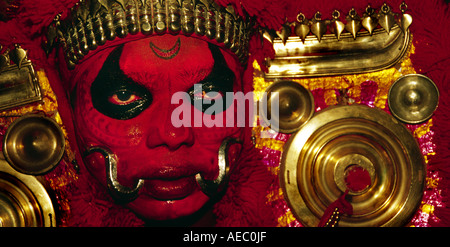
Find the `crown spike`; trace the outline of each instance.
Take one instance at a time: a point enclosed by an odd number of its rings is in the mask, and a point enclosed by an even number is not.
[[[361,28],[361,22],[359,17],[357,14],[355,9],[353,7],[349,12],[348,16],[346,17],[347,23],[345,26],[345,29],[352,34],[352,35],[355,40],[358,32]]]
[[[107,10],[109,10],[110,4],[110,0],[97,0],[97,2]]]
[[[207,8],[206,15],[205,30],[206,28],[205,33],[206,37],[211,38],[209,39],[214,39],[214,38],[216,34],[216,27],[215,12],[211,9]]]
[[[302,13],[299,13],[297,17],[297,23],[295,23],[294,32],[299,36],[303,43],[304,43],[306,38],[310,31],[310,28],[308,24],[308,21]]]
[[[126,15],[122,5],[122,3],[118,4],[114,4],[113,3],[112,8],[115,13],[113,16],[113,23],[115,27],[115,31],[118,37],[122,38],[126,36],[128,33],[126,22],[125,17],[126,19]]]
[[[224,40],[226,27],[225,29],[225,14],[217,10],[215,10],[215,22],[216,26],[215,28],[216,33],[215,38],[217,42],[222,43]]]
[[[126,9],[125,6],[125,0],[113,0],[118,3],[119,3],[119,4],[125,12]]]
[[[95,39],[98,45],[102,45],[106,43],[107,37],[106,39],[105,32],[103,27],[103,23],[104,23],[102,19],[98,13],[96,13],[93,18],[93,27]]]
[[[401,21],[400,26],[403,32],[406,32],[411,24],[412,24],[412,16],[408,14],[403,14],[401,18]]]
[[[261,32],[262,37],[267,40],[271,43],[273,43],[276,35],[276,32],[274,30],[268,29],[262,29]]]
[[[378,19],[376,18],[374,9],[369,5],[366,9],[366,11],[363,16],[363,18],[361,22],[362,26],[368,31],[371,36],[373,32],[378,24]]]
[[[278,36],[279,37],[280,37],[284,45],[286,42],[288,38],[291,34],[291,29],[288,23],[286,23],[276,32]]]
[[[169,25],[168,23],[169,30],[171,34],[177,34],[181,31],[180,6],[179,2],[176,0],[169,0],[167,4],[168,6],[168,11]]]
[[[331,30],[335,35],[338,41],[339,40],[340,40],[341,33],[345,30],[345,24],[339,20],[340,14],[341,13],[337,10],[334,10],[332,14],[333,19],[332,22],[331,26]]]
[[[9,56],[10,60],[14,62],[18,67],[19,69],[22,67],[22,63],[27,60],[27,51],[23,49],[22,48],[19,44],[15,44],[15,47],[9,52]]]
[[[158,0],[153,4],[154,14],[154,29],[156,33],[160,34],[164,33],[167,29],[166,22],[166,13],[165,2],[160,0]]]
[[[2,54],[0,54],[0,70],[5,67],[10,65],[10,63],[9,50],[6,51]],[[1,51],[1,47],[0,45],[0,49]]]
[[[88,15],[86,22],[85,35],[87,40],[87,44],[90,50],[95,50],[98,46],[95,35],[93,27],[93,23],[92,19],[90,15]]]
[[[395,23],[395,19],[390,7],[385,3],[384,3],[382,7],[381,7],[379,23],[381,27],[383,27],[387,32],[389,34],[391,29]]]
[[[181,18],[180,16],[181,22],[181,28],[184,34],[187,35],[191,35],[194,31],[194,27],[193,10],[194,6],[191,0],[183,0],[181,4]]]
[[[196,34],[202,36],[204,35],[206,30],[205,23],[206,8],[203,4],[199,3],[198,2],[195,6],[194,13],[194,23],[195,29],[194,29]]]
[[[412,16],[408,14],[405,13],[407,9],[407,6],[405,2],[402,2],[401,6],[400,4],[400,9],[402,13],[402,16],[400,22],[400,26],[403,32],[406,32],[409,27],[412,23]]]
[[[325,22],[321,20],[321,14],[320,12],[316,12],[316,13],[314,16],[314,18],[311,25],[311,31],[317,38],[320,43],[322,37],[326,32],[327,29],[326,26]]]

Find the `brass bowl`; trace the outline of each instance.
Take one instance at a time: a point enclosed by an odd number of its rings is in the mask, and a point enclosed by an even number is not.
[[[30,226],[43,227],[47,227],[56,226],[55,211],[51,200],[43,185],[33,176],[20,173],[11,168],[4,159],[0,159],[0,227],[26,227]]]
[[[262,106],[266,108],[266,110],[260,109],[263,120],[267,124],[276,125],[274,130],[283,133],[293,133],[299,129],[311,118],[315,111],[314,99],[311,92],[298,83],[287,80],[275,82],[266,89],[267,97],[262,97]],[[271,112],[272,106],[276,98],[274,93],[278,93],[278,115]]]
[[[425,163],[417,142],[407,128],[393,117],[382,110],[361,105],[351,105],[330,107],[319,112],[298,131],[292,135],[284,147],[280,169],[280,182],[286,199],[294,214],[304,226],[317,226],[327,207],[341,196],[345,191],[350,190],[347,197],[353,208],[353,215],[341,215],[339,225],[344,227],[401,226],[407,224],[416,211],[421,202],[426,173]],[[349,170],[357,167],[365,170],[370,177],[370,185],[359,191],[352,191],[347,185],[345,178]]]
[[[47,173],[57,165],[61,159],[64,153],[65,141],[64,135],[58,124],[52,119],[44,116],[31,114],[32,115],[26,115],[14,121],[8,128],[4,138],[3,147],[3,153],[8,163],[16,170],[23,173],[33,175],[39,175]]]
[[[439,91],[437,87],[431,79],[425,76],[418,74],[409,74],[399,78],[391,85],[388,95],[388,102],[391,113],[398,119],[403,122],[411,124],[417,124],[425,121],[429,119],[437,108],[439,99]]]

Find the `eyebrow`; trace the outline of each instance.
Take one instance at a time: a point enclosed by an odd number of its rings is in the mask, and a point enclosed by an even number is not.
[[[189,82],[190,86],[188,87],[190,87],[194,84],[198,83],[210,75],[213,69],[213,66],[211,66],[207,68],[203,68],[199,67],[191,70],[186,70],[179,74],[181,80],[185,82]]]
[[[234,78],[234,74],[227,64],[219,48],[211,44],[208,45],[214,62],[210,64],[199,64],[197,66],[186,69],[182,66],[177,67],[179,70],[172,75],[177,76],[170,79],[184,84],[180,90],[185,91],[192,87],[194,84],[198,83],[207,78],[220,71],[226,75],[229,74]],[[148,71],[148,70],[128,72],[127,73],[120,68],[121,72],[133,82],[149,89],[159,88],[167,85],[169,79],[167,74],[159,73],[156,71]],[[217,75],[213,75],[214,79]]]
[[[146,71],[139,71],[126,73],[122,71],[126,77],[130,78],[134,83],[144,86],[149,89],[158,88],[163,86],[167,86],[168,80],[167,74],[158,73]],[[200,67],[192,69],[186,70],[181,70],[173,75],[177,77],[172,77],[171,80],[186,84],[182,88],[186,90],[207,77],[212,71],[212,67],[207,67]]]

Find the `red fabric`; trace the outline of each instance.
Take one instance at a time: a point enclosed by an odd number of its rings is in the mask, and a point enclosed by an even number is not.
[[[450,14],[449,5],[440,0],[432,0],[430,1],[416,1],[408,3],[413,19],[413,23],[411,27],[415,49],[415,53],[411,57],[414,66],[418,72],[431,78],[435,83],[439,89],[440,93],[439,105],[435,113],[432,130],[436,133],[434,140],[436,147],[436,155],[430,157],[428,165],[428,169],[432,171],[435,170],[440,172],[443,178],[438,183],[438,188],[441,189],[441,195],[445,205],[442,207],[435,207],[434,213],[439,219],[439,221],[429,223],[434,226],[450,226],[450,182],[450,124],[450,92],[448,89],[450,86],[450,56],[450,29],[445,27],[450,26]]]
[[[346,196],[347,196],[350,190],[356,192],[362,191],[367,188],[371,184],[371,180],[370,175],[367,170],[359,166],[355,165],[350,167],[346,169],[344,178],[348,189],[335,201],[329,205],[322,216],[318,225],[320,227],[325,227],[329,220],[334,221],[332,218],[336,209],[340,214],[345,214],[350,216],[353,212],[352,205],[346,200]],[[339,218],[335,221],[338,222]]]
[[[356,166],[358,167],[352,167],[348,168],[348,172],[344,178],[347,186],[349,189],[356,192],[364,190],[366,188],[371,185],[371,179],[369,174],[368,171],[361,167]]]
[[[337,200],[328,206],[324,213],[319,222],[318,227],[324,227],[333,215],[336,209],[341,214],[351,215],[353,213],[353,209],[351,204],[347,201],[345,197],[346,197],[349,191],[348,190],[342,194]],[[339,219],[336,219],[337,223],[338,223]],[[334,219],[331,220],[334,221]]]
[[[245,227],[249,226],[254,227],[272,227],[277,225],[277,217],[266,202],[267,200],[266,196],[270,185],[277,182],[264,165],[261,164],[261,154],[255,149],[251,143],[245,143],[239,163],[232,172],[226,194],[214,207],[214,213],[217,218],[217,222],[216,226],[229,227]],[[250,129],[247,130],[245,140],[250,140]]]
[[[92,179],[92,177],[82,165],[80,169],[79,177],[76,184],[72,185],[67,192],[68,192],[70,200],[70,219],[66,226],[79,227],[120,227],[143,226],[144,222],[128,209],[114,203],[108,194],[106,188],[101,186],[96,180]]]

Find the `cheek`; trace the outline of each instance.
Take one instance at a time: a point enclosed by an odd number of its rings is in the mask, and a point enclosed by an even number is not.
[[[105,162],[104,158],[101,154],[97,153],[92,153],[92,154],[86,157],[85,157],[84,161],[86,166],[91,174],[99,181],[103,184],[106,184],[106,177]]]
[[[196,108],[193,109],[194,124],[201,121],[203,126],[210,127],[211,130],[205,132],[216,131],[219,133],[226,133],[231,134],[236,132],[243,127],[250,127],[255,120],[254,109],[254,98],[253,93],[244,94],[237,88],[241,85],[238,83],[234,83],[234,93],[227,93],[223,97],[223,104],[222,102],[205,105],[205,112],[214,112],[216,115],[203,114]],[[201,118],[197,117],[201,114]]]
[[[242,99],[239,101],[244,102],[244,107],[236,102],[232,96],[233,100],[225,111],[220,112],[214,116],[207,115],[199,113],[200,111],[193,106],[192,118],[193,120],[190,126],[194,126],[195,121],[201,121],[203,127],[194,127],[194,132],[197,140],[203,144],[220,143],[225,138],[230,136],[235,138],[242,137],[243,127],[250,127],[249,118],[253,119],[254,115],[253,108],[253,95],[249,100]],[[234,72],[236,77],[233,87],[234,94],[238,93],[242,93],[242,84],[240,72],[237,68]],[[201,119],[195,119],[196,115],[201,115]],[[226,54],[224,58],[228,58]]]
[[[235,108],[235,104],[232,104],[227,110],[213,116],[202,114],[202,127],[193,127],[193,132],[195,136],[196,141],[205,146],[212,145],[217,149],[217,145],[218,145],[227,137],[242,138],[244,127],[238,127],[236,122],[238,113]],[[198,111],[196,108],[194,111]]]

